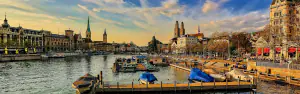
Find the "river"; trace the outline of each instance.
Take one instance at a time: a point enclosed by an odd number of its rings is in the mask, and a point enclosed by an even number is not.
[[[130,73],[124,73],[114,74],[111,69],[114,61],[118,57],[127,57],[123,55],[115,55],[103,56],[99,56],[83,57],[71,57],[67,58],[51,59],[43,61],[32,61],[10,62],[4,62],[0,63],[0,94],[75,94],[75,90],[71,86],[74,81],[85,74],[85,73],[89,73],[93,75],[96,75],[103,71],[104,80],[110,84],[116,84],[116,82],[120,82],[122,84],[128,84],[134,81],[134,83],[138,83],[137,79],[142,72]],[[183,71],[168,67],[160,67],[160,72],[152,72],[157,77],[159,82],[163,80],[163,83],[171,83],[175,81],[175,80],[180,83],[186,83],[189,74]],[[257,89],[257,93],[272,94],[277,93],[292,94],[296,92],[294,91],[300,90],[300,87],[285,85],[284,86],[276,84],[273,82],[265,82],[259,81]],[[243,93],[247,94],[251,91],[247,92],[232,92],[235,93]]]

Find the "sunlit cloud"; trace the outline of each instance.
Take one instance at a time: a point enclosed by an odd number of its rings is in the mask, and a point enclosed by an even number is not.
[[[174,28],[175,21],[185,22],[185,28],[187,33],[196,33],[198,24],[201,28],[201,32],[204,32],[205,36],[209,36],[215,31],[223,32],[243,31],[252,32],[262,29],[264,25],[268,23],[268,8],[271,0],[193,0],[72,0],[72,2],[65,0],[4,0],[0,2],[0,18],[2,21],[6,11],[10,25],[13,26],[17,26],[20,24],[25,28],[40,30],[43,29],[49,30],[54,33],[58,33],[63,34],[64,30],[69,29],[73,29],[77,33],[85,34],[87,19],[89,15],[90,17],[92,33],[92,40],[102,40],[102,34],[104,29],[107,28],[108,38],[109,42],[115,41],[116,42],[128,42],[132,41],[139,45],[146,45],[153,35],[156,34],[157,38],[167,44],[172,37]],[[258,5],[263,7],[256,7],[252,5]]]

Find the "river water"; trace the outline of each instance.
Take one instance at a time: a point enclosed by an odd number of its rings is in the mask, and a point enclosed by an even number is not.
[[[114,61],[118,57],[127,57],[123,55],[115,55],[103,56],[99,56],[85,57],[76,57],[55,59],[51,59],[43,61],[32,61],[10,62],[6,62],[0,63],[0,94],[75,94],[75,90],[71,86],[74,81],[85,74],[85,73],[89,73],[93,75],[96,75],[103,71],[103,76],[105,81],[110,84],[116,84],[116,82],[120,82],[120,84],[128,84],[134,81],[134,83],[138,83],[137,79],[142,72],[130,73],[124,73],[114,74],[111,69]],[[157,77],[159,82],[163,80],[163,83],[172,83],[175,81],[179,83],[187,83],[188,73],[183,71],[168,67],[160,67],[160,72],[152,72]],[[300,88],[295,86],[283,85],[279,85],[272,82],[266,82],[260,81],[257,89],[257,93],[272,94],[276,93],[279,94],[292,94],[297,92]],[[235,93],[243,93],[247,94],[251,92],[232,92]]]

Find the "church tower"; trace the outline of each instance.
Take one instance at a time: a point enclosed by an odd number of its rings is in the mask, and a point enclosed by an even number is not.
[[[182,21],[180,31],[180,36],[183,35],[185,35],[185,31],[184,24]]]
[[[103,38],[103,42],[106,43],[107,43],[107,37],[106,28],[104,31]]]
[[[179,24],[177,20],[175,25],[174,32],[174,38],[179,37],[180,37],[179,32],[180,34],[179,29]]]
[[[88,18],[87,26],[86,35],[86,40],[87,38],[90,42],[91,40],[91,36],[90,23],[89,16]]]

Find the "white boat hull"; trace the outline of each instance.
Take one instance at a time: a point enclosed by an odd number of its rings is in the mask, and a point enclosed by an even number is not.
[[[211,76],[218,82],[222,82],[226,80],[226,76],[219,74],[210,74],[210,76]]]
[[[148,84],[146,83],[150,84],[154,84],[154,82],[148,82],[144,80],[140,80],[140,84]]]

